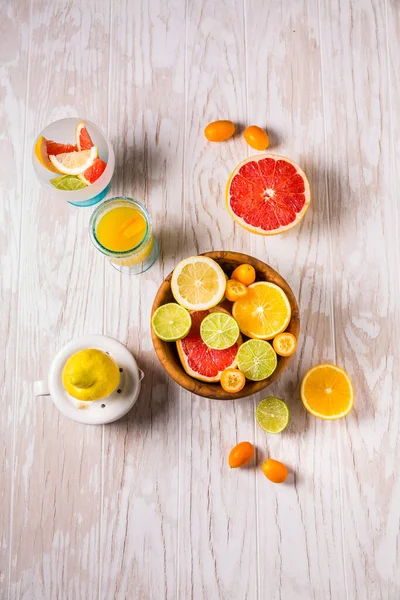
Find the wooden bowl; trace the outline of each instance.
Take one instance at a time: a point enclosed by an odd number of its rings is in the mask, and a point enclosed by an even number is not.
[[[291,357],[286,358],[278,356],[277,367],[271,376],[263,381],[255,382],[247,381],[245,386],[240,392],[233,394],[224,391],[219,383],[208,383],[197,380],[187,374],[184,370],[179,359],[175,343],[164,342],[155,336],[151,326],[152,339],[155,351],[163,367],[173,380],[190,392],[207,398],[219,400],[229,400],[247,397],[266,388],[274,381],[278,379],[289,363]],[[225,251],[216,251],[203,254],[213,259],[222,267],[226,274],[230,276],[234,269],[241,264],[246,263],[250,264],[256,269],[256,281],[270,281],[282,288],[288,297],[291,307],[291,319],[287,331],[291,332],[297,339],[299,335],[300,327],[299,309],[295,296],[287,283],[272,267],[257,259],[241,253]],[[170,273],[159,288],[152,306],[152,315],[160,305],[175,301],[171,289],[171,283],[172,273]]]

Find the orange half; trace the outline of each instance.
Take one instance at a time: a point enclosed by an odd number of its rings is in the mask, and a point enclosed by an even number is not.
[[[352,383],[347,373],[338,366],[330,364],[321,364],[309,370],[304,377],[301,386],[301,395],[302,401],[305,407],[310,413],[319,418],[327,420],[332,420],[341,418],[347,415],[353,407],[354,403],[354,392]]]
[[[270,282],[261,281],[251,284],[247,289],[247,293],[245,297],[236,301],[233,305],[232,310],[232,314],[239,325],[241,332],[250,338],[268,340],[272,339],[287,328],[291,317],[291,309],[289,301],[284,291],[278,286]]]

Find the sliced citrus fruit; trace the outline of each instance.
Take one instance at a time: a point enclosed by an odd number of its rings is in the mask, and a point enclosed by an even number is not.
[[[231,275],[231,279],[236,280],[242,283],[247,286],[255,282],[256,278],[256,274],[255,270],[253,266],[249,264],[242,264],[235,268]]]
[[[87,185],[80,180],[77,176],[63,175],[64,176],[57,177],[50,180],[53,186],[60,190],[65,191],[75,191],[87,187]]]
[[[82,173],[78,175],[79,179],[84,183],[88,185],[93,184],[102,174],[107,166],[106,162],[99,158],[95,158],[95,159],[92,165]]]
[[[288,332],[283,333],[279,334],[273,339],[273,346],[277,354],[281,356],[286,357],[293,355],[296,349],[297,341],[294,335]]]
[[[220,308],[217,308],[204,311],[197,311],[191,312],[192,326],[187,336],[183,339],[177,342],[177,349],[183,367],[187,374],[194,378],[204,381],[211,382],[219,382],[223,371],[228,368],[235,368],[237,365],[237,356],[239,347],[241,342],[241,338],[230,348],[223,350],[215,350],[208,347],[202,340],[200,334],[200,326],[202,321],[210,312],[217,311],[224,311]]]
[[[69,144],[60,143],[50,140],[46,140],[46,146],[48,155],[57,155],[63,153],[68,153],[72,152],[77,151],[77,147],[75,145]]]
[[[239,299],[245,297],[247,294],[247,287],[242,283],[238,281],[232,279],[227,281],[225,295],[227,300],[234,302]]]
[[[347,415],[353,407],[354,403],[354,392],[352,383],[347,373],[338,366],[330,364],[321,364],[309,370],[304,377],[301,386],[301,396],[304,406],[310,413],[319,418],[329,420],[338,419]]]
[[[271,235],[280,233],[290,229],[301,221],[310,203],[310,188],[306,175],[297,164],[287,158],[270,154],[264,154],[248,158],[238,165],[229,178],[226,190],[227,207],[231,215],[236,222],[251,232],[266,235]]]
[[[80,121],[76,127],[76,133],[75,131],[76,139],[76,146],[79,151],[87,150],[94,146],[90,136],[86,128],[84,121]]]
[[[263,281],[252,284],[247,288],[248,292],[244,298],[236,301],[233,306],[232,313],[239,325],[241,332],[251,338],[262,339],[271,339],[286,329],[290,321],[291,315],[291,309],[289,301],[284,291],[278,286],[270,282]]]
[[[225,293],[226,284],[226,280],[224,272],[220,266],[212,259],[204,256],[194,256],[186,259],[180,262],[175,268],[173,272],[171,283],[172,292],[176,301],[189,310],[205,310],[215,306],[221,301]]]
[[[94,146],[89,150],[69,152],[56,155],[49,155],[50,160],[54,167],[61,173],[69,175],[77,175],[82,173],[92,165],[97,156],[97,147]]]
[[[235,393],[240,391],[245,387],[246,381],[244,373],[238,369],[228,368],[223,371],[220,382],[222,388],[226,391],[230,393]]]
[[[202,320],[200,328],[200,334],[204,343],[210,348],[221,350],[231,347],[238,339],[240,335],[240,332],[238,324],[232,316],[223,312],[212,312]]]
[[[263,340],[250,339],[242,344],[239,349],[238,356],[238,367],[244,374],[247,379],[254,381],[259,381],[268,378],[274,371],[277,365],[277,357],[275,351],[269,343]]]
[[[265,431],[269,433],[279,433],[283,431],[289,423],[290,417],[289,409],[286,403],[280,399],[275,397],[268,397],[260,402],[257,406],[256,411],[256,419],[259,426]]]
[[[189,333],[192,322],[191,317],[188,311],[177,303],[169,303],[159,307],[154,313],[152,317],[152,327],[157,337],[166,342],[171,342],[179,340],[183,338]]]

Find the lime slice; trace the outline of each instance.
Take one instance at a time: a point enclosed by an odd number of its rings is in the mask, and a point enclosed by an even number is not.
[[[50,182],[55,187],[60,190],[67,191],[75,191],[87,187],[87,184],[84,183],[76,176],[65,175],[67,176],[62,176],[51,179]]]
[[[168,342],[173,342],[184,338],[189,333],[192,322],[189,312],[181,306],[175,303],[169,303],[159,307],[152,316],[152,324],[153,330],[157,337],[162,340]]]
[[[269,433],[279,433],[283,431],[289,423],[290,417],[289,409],[286,403],[280,399],[275,397],[268,397],[259,403],[256,409],[256,419],[259,426],[265,431]]]
[[[229,348],[235,344],[239,338],[240,332],[238,324],[232,316],[226,313],[220,312],[214,312],[205,317],[201,323],[200,330],[200,335],[204,343],[209,347],[213,349],[222,350]]]
[[[238,352],[238,367],[245,375],[247,379],[254,381],[259,381],[268,378],[274,371],[277,365],[277,357],[275,352],[271,345],[266,341],[262,340],[250,339],[241,345]]]

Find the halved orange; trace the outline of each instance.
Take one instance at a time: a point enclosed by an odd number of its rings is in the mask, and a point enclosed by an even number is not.
[[[338,419],[347,415],[353,407],[354,403],[354,392],[352,383],[347,373],[338,366],[330,364],[321,364],[310,369],[304,377],[301,386],[301,396],[304,406],[310,413],[319,418],[327,420],[331,420]]]
[[[236,301],[233,305],[232,310],[232,314],[238,323],[242,333],[251,338],[269,340],[285,330],[290,322],[291,314],[291,309],[289,301],[284,291],[278,286],[270,282],[262,281],[251,284],[247,289],[247,293],[245,297]]]

